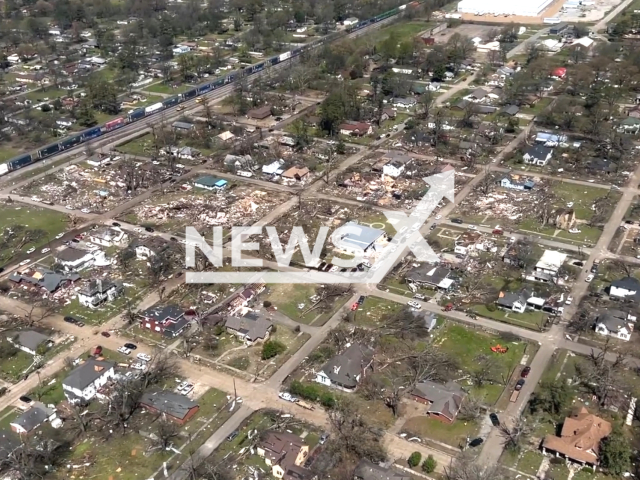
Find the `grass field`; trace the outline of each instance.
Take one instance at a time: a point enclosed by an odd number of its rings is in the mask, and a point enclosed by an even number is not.
[[[142,89],[149,92],[165,94],[176,94],[184,92],[193,87],[186,85],[181,85],[174,88],[174,87],[163,82],[158,83],[148,86],[142,87]]]
[[[33,362],[33,357],[25,352],[20,350],[10,358],[0,360],[0,374],[4,379],[13,383],[21,378],[22,374]],[[2,342],[8,342],[5,338]]]
[[[478,315],[488,318],[491,318],[503,322],[534,330],[539,330],[543,324],[547,315],[540,311],[525,311],[524,313],[520,313],[498,309],[494,311],[489,311],[485,305],[477,305],[472,308]]]
[[[22,246],[22,251],[26,251],[31,247],[39,248],[45,245],[58,234],[66,230],[68,217],[61,213],[46,209],[13,202],[4,204],[0,210],[0,261],[5,262],[11,258],[27,232],[34,239]],[[24,227],[20,234],[14,234],[9,237],[7,229],[11,229],[15,232],[18,226]]]
[[[316,286],[308,284],[275,284],[269,286],[269,292],[261,297],[261,300],[268,300],[277,308],[279,312],[296,321],[301,323],[308,324],[321,325],[328,320],[335,311],[342,306],[347,296],[338,297],[334,302],[333,308],[328,311],[324,311],[317,309],[301,315],[312,305],[310,298],[315,294]],[[305,304],[301,310],[298,306],[302,304]]]
[[[472,422],[458,421],[451,424],[447,424],[435,419],[427,417],[414,417],[408,419],[402,427],[402,431],[419,437],[423,439],[432,439],[452,446],[458,448],[465,443],[467,438],[474,438],[478,431],[478,425]]]
[[[395,302],[375,297],[368,297],[355,313],[355,323],[359,325],[370,327],[379,327],[382,319],[400,311],[405,305]]]
[[[5,162],[18,155],[22,152],[21,151],[12,147],[6,146],[2,146],[4,147],[0,147],[0,162]]]
[[[508,378],[512,372],[519,364],[527,348],[527,342],[504,342],[498,337],[474,331],[455,324],[447,324],[440,331],[433,343],[448,353],[451,358],[458,363],[458,367],[464,372],[474,372],[478,367],[478,355],[490,356],[495,362],[495,372],[496,380],[503,378]],[[496,381],[492,385],[486,384],[481,387],[474,387],[470,389],[479,397],[484,398],[485,403],[490,405],[496,403],[505,386]],[[490,348],[498,344],[508,347],[508,352],[504,354],[493,353]]]

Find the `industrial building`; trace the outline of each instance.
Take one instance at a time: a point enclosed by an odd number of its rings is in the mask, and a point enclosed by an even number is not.
[[[522,2],[515,2],[511,0],[463,0],[459,2],[457,11],[461,13],[467,13],[477,15],[506,15],[529,16],[540,16],[545,9],[554,1],[552,0],[526,0]]]

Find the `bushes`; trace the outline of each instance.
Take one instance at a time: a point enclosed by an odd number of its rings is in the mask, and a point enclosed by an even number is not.
[[[426,458],[422,464],[422,471],[427,474],[432,473],[435,471],[437,465],[436,461],[432,455],[428,455],[428,457]]]
[[[268,340],[263,344],[262,353],[262,359],[266,360],[274,357],[285,351],[287,347],[283,343],[276,340]]]
[[[306,400],[317,402],[328,408],[332,408],[336,402],[335,398],[331,392],[325,391],[318,385],[312,384],[305,384],[297,380],[291,382],[289,388],[289,392],[294,395]]]
[[[496,305],[493,303],[489,303],[485,304],[486,309],[490,312],[495,312],[497,309]]]
[[[408,459],[408,465],[412,468],[413,468],[419,465],[422,457],[421,458],[421,453],[416,451],[412,453]]]

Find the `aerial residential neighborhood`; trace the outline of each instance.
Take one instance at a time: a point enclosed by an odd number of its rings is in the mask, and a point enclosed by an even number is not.
[[[3,2],[0,25],[0,477],[4,479],[193,480],[609,480],[640,477],[640,330],[640,76],[640,3],[636,0],[550,0],[514,2],[479,0],[262,2],[230,1],[88,2]]]

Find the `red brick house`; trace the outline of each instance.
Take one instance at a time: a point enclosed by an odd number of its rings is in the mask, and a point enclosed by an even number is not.
[[[166,390],[162,390],[153,393],[147,392],[143,394],[140,400],[140,405],[149,411],[162,414],[171,420],[182,425],[185,423],[198,412],[199,408],[198,404],[186,396]]]
[[[166,337],[172,338],[178,335],[189,325],[189,321],[185,317],[185,313],[183,309],[176,305],[165,305],[152,307],[140,313],[142,326],[156,332],[162,333]]]
[[[450,424],[454,422],[466,394],[459,385],[454,382],[449,382],[443,385],[435,382],[428,381],[424,381],[417,384],[411,393],[413,400],[428,406],[428,415],[441,421],[441,422]]]
[[[363,122],[348,121],[342,124],[338,127],[341,134],[345,135],[358,136],[362,136],[367,135],[373,133],[373,127],[369,123]]]

